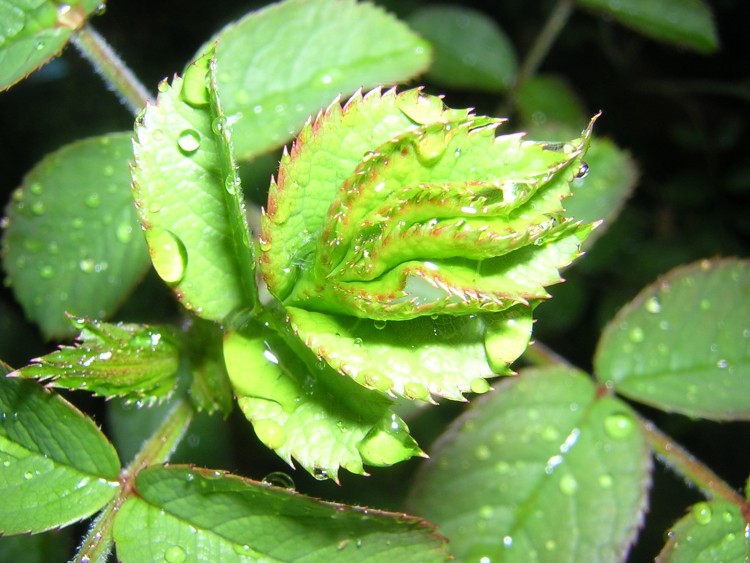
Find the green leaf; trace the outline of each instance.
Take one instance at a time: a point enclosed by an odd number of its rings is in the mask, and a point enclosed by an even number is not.
[[[148,254],[140,232],[130,191],[131,134],[115,133],[72,143],[47,156],[28,173],[21,187],[15,192],[8,208],[3,239],[4,264],[10,284],[29,318],[38,324],[47,338],[72,336],[74,331],[64,313],[102,318],[112,314],[130,293],[149,267]]]
[[[338,95],[376,86],[404,81],[425,70],[430,61],[430,47],[403,24],[375,5],[347,0],[336,2],[325,0],[289,0],[271,5],[229,25],[206,45],[213,45],[217,39],[217,85],[227,115],[238,119],[233,125],[236,154],[241,161],[282,145],[292,137],[308,119]]]
[[[214,471],[175,466],[167,468],[155,467],[142,470],[136,478],[137,495],[133,495],[120,509],[113,528],[118,560],[124,563],[146,561],[298,561],[302,562],[357,561],[387,562],[395,560],[416,563],[447,560],[444,541],[429,525],[414,517],[317,501],[296,493]]]
[[[72,33],[84,25],[88,17],[100,10],[103,4],[100,0],[82,0],[63,3],[41,0],[0,0],[0,91],[5,90],[58,55],[66,44]]]
[[[110,324],[84,319],[75,319],[74,322],[81,331],[75,346],[61,346],[59,350],[33,360],[32,364],[13,372],[14,376],[46,381],[48,387],[72,389],[85,389],[97,395],[108,397],[122,397],[131,401],[151,402],[164,400],[175,388],[179,361],[179,352],[176,342],[168,333],[155,327],[133,324]]]
[[[701,0],[623,0],[616,2],[605,0],[577,0],[581,5],[603,13],[614,18],[622,24],[661,41],[693,49],[700,52],[709,53],[718,50],[718,38],[710,7]]]
[[[52,561],[62,561],[67,560],[72,539],[67,529],[31,536],[14,536],[0,537],[0,561],[20,563],[48,563]]]
[[[63,526],[87,517],[101,508],[115,496],[118,485],[119,461],[114,449],[94,423],[62,398],[43,389],[34,382],[14,380],[0,374],[0,499],[0,534],[34,533]]]
[[[537,75],[522,83],[515,93],[515,101],[519,119],[524,126],[528,128],[529,133],[539,136],[548,132],[550,126],[565,126],[564,132],[561,132],[560,140],[569,138],[586,125],[589,119],[588,113],[578,95],[568,84],[565,80],[557,76],[543,75]]]
[[[648,447],[630,408],[616,398],[600,394],[585,373],[560,367],[524,371],[519,377],[504,380],[497,391],[481,398],[449,428],[432,449],[431,458],[416,477],[409,504],[413,512],[439,525],[441,532],[449,538],[453,555],[460,561],[622,561],[643,516],[649,479],[650,460]]]
[[[293,458],[318,479],[330,478],[337,481],[340,466],[354,473],[365,474],[363,463],[374,465],[391,465],[421,453],[404,422],[389,410],[393,402],[378,392],[368,390],[341,376],[319,360],[292,335],[282,338],[271,331],[252,325],[243,333],[227,333],[224,345],[224,355],[229,375],[240,407],[251,422],[259,439],[291,465]]]
[[[429,41],[434,47],[434,61],[427,74],[427,78],[439,85],[453,88],[494,92],[504,92],[513,84],[517,69],[517,59],[512,43],[494,20],[478,10],[456,5],[428,5],[412,13],[408,20],[411,27]]]
[[[209,68],[210,53],[188,67],[184,78],[176,77],[170,86],[162,82],[156,104],[149,104],[136,125],[135,164],[133,172],[134,194],[154,266],[161,278],[171,286],[183,304],[205,319],[220,321],[254,307],[257,297],[253,268],[254,262],[243,211],[242,193],[232,159],[228,123],[213,90],[207,86],[213,79]]]
[[[662,409],[697,417],[719,420],[750,418],[750,396],[747,392],[750,369],[750,269],[747,261],[727,260],[706,260],[676,269],[646,288],[631,302],[623,308],[605,329],[598,346],[594,361],[597,377],[609,387],[630,398]]]
[[[190,360],[191,365],[192,379],[189,391],[192,400],[199,411],[205,411],[210,414],[219,411],[226,416],[231,412],[233,404],[233,398],[231,386],[225,366],[222,349],[223,343],[223,331],[214,323],[195,319],[187,333],[188,343],[186,347]]]
[[[670,531],[668,535],[669,539],[657,559],[660,563],[711,563],[719,561],[736,562],[747,561],[750,556],[750,540],[746,533],[747,525],[738,506],[725,501],[716,500],[709,502],[700,502],[694,505],[688,514],[681,519]]]

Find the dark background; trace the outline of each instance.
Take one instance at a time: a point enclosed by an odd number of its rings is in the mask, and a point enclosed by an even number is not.
[[[539,308],[536,337],[584,369],[590,369],[595,342],[605,322],[641,288],[676,265],[714,256],[747,256],[750,231],[750,51],[745,44],[750,8],[745,0],[711,0],[722,47],[716,54],[703,55],[653,41],[584,10],[576,10],[540,70],[564,77],[578,93],[591,114],[602,108],[604,116],[597,124],[597,134],[609,136],[634,156],[640,171],[639,185],[620,217],[587,257],[565,275],[569,281],[553,291],[557,298]],[[133,129],[133,118],[70,46],[62,56],[0,97],[0,201],[5,202],[24,175],[44,154],[76,139],[112,131]],[[114,0],[93,23],[153,92],[161,79],[181,71],[200,45],[222,26],[263,2],[183,0],[180,4]],[[639,407],[641,411],[740,490],[750,467],[748,423],[724,424],[696,421]],[[394,508],[415,464],[377,471],[369,480],[346,475],[342,487],[318,483],[296,472],[297,489],[319,496]],[[657,468],[647,528],[629,560],[650,562],[662,544],[664,531],[700,495],[663,470]],[[485,2],[459,2],[476,8],[496,19],[522,56],[534,40],[553,4],[547,1],[504,0],[489,8]],[[257,444],[248,444],[248,423],[234,416],[224,428],[234,451],[225,456],[226,468],[257,478],[285,467]],[[14,330],[17,339],[0,344],[4,360],[16,366],[49,349],[31,326],[28,331]],[[411,424],[423,448],[440,428],[464,407],[448,404]],[[476,106],[479,113],[491,113],[500,101],[496,96],[447,91],[447,103],[455,107]],[[149,280],[139,293],[153,315],[173,312],[169,294]],[[22,316],[9,291],[0,292],[0,327],[22,322]],[[384,2],[401,16],[420,5],[420,1]],[[200,456],[200,435],[193,437],[193,456]],[[382,498],[383,489],[392,491],[392,498]]]

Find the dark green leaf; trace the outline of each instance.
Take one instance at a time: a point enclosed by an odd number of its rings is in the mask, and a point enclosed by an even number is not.
[[[211,322],[195,319],[186,336],[188,342],[186,349],[190,359],[192,378],[190,389],[190,395],[198,410],[212,413],[218,410],[226,416],[231,412],[233,404],[232,390],[224,362],[222,349],[223,343],[223,333],[220,327]]]
[[[292,137],[308,119],[338,95],[376,86],[404,81],[427,68],[430,58],[430,46],[409,30],[407,26],[374,5],[347,0],[336,2],[325,0],[287,0],[249,14],[241,20],[228,26],[217,35],[218,89],[226,114],[238,120],[232,124],[235,147],[239,159],[246,159],[281,145]]]
[[[437,524],[450,541],[452,552],[459,561],[622,561],[643,516],[649,479],[650,457],[647,445],[630,407],[613,397],[600,395],[586,374],[560,367],[523,371],[519,377],[504,380],[495,392],[478,399],[467,413],[455,422],[432,449],[431,458],[416,478],[409,505],[416,513]]]
[[[89,516],[101,508],[115,496],[118,485],[119,462],[115,450],[96,426],[94,422],[57,395],[43,389],[35,382],[14,380],[1,375],[0,380],[0,508],[0,534],[38,532],[66,525]]]
[[[34,360],[32,364],[16,371],[13,375],[47,382],[47,386],[71,389],[85,389],[97,395],[108,397],[122,397],[132,401],[152,402],[162,400],[172,392],[175,386],[179,361],[177,344],[168,333],[153,327],[131,324],[110,324],[84,319],[75,319],[74,323],[82,330],[75,346],[63,346],[58,350]]]
[[[288,561],[328,563],[332,561],[407,562],[417,563],[447,560],[444,541],[423,521],[409,516],[322,502],[292,492],[213,471],[174,466],[168,468],[154,467],[140,472],[136,479],[137,494],[130,498],[119,511],[114,527],[118,559],[124,563],[148,561]]]
[[[619,22],[641,33],[662,41],[690,48],[702,52],[709,53],[718,49],[718,39],[710,7],[702,0],[619,0],[615,2],[608,0],[578,0],[579,4],[604,13],[615,18]]]
[[[628,397],[668,411],[680,412],[689,416],[721,420],[750,418],[750,396],[747,392],[750,373],[750,268],[747,261],[726,259],[701,262],[678,268],[646,288],[609,323],[600,340],[595,358],[596,376],[608,386]]]
[[[148,106],[136,126],[134,193],[155,269],[165,282],[172,286],[183,305],[209,320],[222,321],[254,306],[256,297],[252,252],[249,246],[247,227],[242,212],[242,193],[231,157],[229,128],[213,92],[206,83],[210,81],[210,53],[187,68],[184,79],[177,76],[170,87],[163,82],[156,103]]]
[[[681,519],[670,531],[668,535],[669,539],[656,560],[660,563],[704,563],[749,561],[750,555],[750,538],[747,533],[747,525],[738,506],[725,501],[716,500],[709,502],[700,502],[694,505],[688,514]]]
[[[517,64],[515,52],[511,42],[493,19],[474,9],[456,5],[428,5],[413,13],[408,20],[410,26],[431,42],[435,50],[433,63],[426,77],[440,85],[455,88],[496,92],[502,92],[508,89],[515,79]]]
[[[148,268],[148,254],[139,229],[130,189],[131,134],[117,133],[76,142],[45,157],[25,178],[23,184],[15,193],[8,209],[3,240],[4,265],[15,294],[29,318],[36,322],[47,337],[73,336],[74,332],[64,313],[104,318],[112,314],[133,289]]]
[[[586,125],[589,119],[589,115],[578,95],[562,78],[548,75],[540,75],[531,78],[522,84],[514,94],[518,116],[522,124],[528,128],[530,134],[534,135],[538,138],[544,133],[549,131],[550,126],[565,126],[558,140],[565,140],[574,135]]]
[[[59,54],[74,31],[82,26],[90,15],[98,10],[104,4],[99,0],[74,0],[64,3],[41,0],[0,0],[0,91],[5,90]]]
[[[285,340],[270,331],[252,325],[243,333],[229,333],[225,339],[224,354],[228,372],[240,407],[251,422],[259,439],[291,465],[293,458],[318,479],[337,479],[340,466],[354,473],[364,474],[363,463],[374,465],[391,465],[421,453],[403,421],[389,410],[393,402],[377,391],[369,391],[348,378],[343,378],[319,359],[291,334]]]
[[[0,561],[18,563],[47,563],[57,561],[65,561],[69,555],[71,540],[69,530],[60,530],[32,536],[14,536],[0,537]]]

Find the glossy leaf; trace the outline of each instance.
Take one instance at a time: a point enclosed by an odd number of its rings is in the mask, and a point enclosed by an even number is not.
[[[498,560],[505,561],[622,561],[643,517],[649,480],[650,460],[648,448],[631,408],[614,397],[601,396],[587,375],[568,369],[557,367],[523,371],[519,377],[504,380],[495,392],[480,398],[448,430],[431,449],[431,458],[416,477],[409,504],[411,511],[439,525],[440,531],[448,537],[454,557],[462,561]]]
[[[189,344],[185,347],[190,359],[192,377],[189,391],[193,402],[200,411],[205,411],[210,414],[219,411],[226,416],[231,412],[233,404],[233,398],[231,386],[226,370],[222,352],[223,338],[223,331],[214,323],[195,319],[187,335]]]
[[[3,240],[4,267],[15,294],[30,319],[37,323],[48,338],[72,336],[75,332],[64,313],[105,318],[113,313],[130,293],[145,273],[149,263],[147,250],[141,235],[130,191],[131,134],[116,133],[73,143],[47,156],[29,172],[8,207]]]
[[[747,392],[750,369],[750,269],[747,261],[727,260],[706,260],[676,269],[642,291],[634,300],[624,307],[605,329],[598,346],[595,358],[595,367],[598,378],[608,386],[630,398],[668,411],[717,420],[750,418],[750,396]]]
[[[17,534],[42,531],[64,526],[87,517],[101,508],[114,497],[118,486],[119,461],[114,449],[97,427],[95,423],[60,397],[43,389],[34,382],[16,380],[2,375],[0,379],[0,506],[0,534]]]
[[[253,325],[243,333],[229,333],[225,339],[224,354],[228,372],[240,407],[252,424],[259,439],[291,465],[293,458],[316,478],[337,480],[340,466],[354,473],[365,474],[363,463],[382,466],[394,464],[421,453],[403,421],[390,411],[391,401],[377,391],[368,391],[347,378],[343,378],[318,359],[290,334],[284,340],[271,331],[263,331]]]
[[[750,538],[747,533],[747,524],[738,506],[725,501],[716,500],[708,502],[699,502],[692,507],[689,513],[685,516],[670,530],[666,545],[655,561],[659,563],[712,563],[720,561],[747,561],[750,556]]]
[[[440,99],[414,90],[399,93],[378,91],[355,96],[342,108],[336,103],[301,132],[290,153],[283,156],[277,181],[272,184],[260,240],[260,267],[270,290],[286,307],[294,329],[314,353],[367,387],[429,401],[431,394],[460,400],[463,393],[489,389],[483,378],[508,371],[508,366],[528,344],[532,309],[548,295],[544,287],[560,281],[558,269],[573,261],[593,225],[574,222],[563,214],[562,199],[570,194],[570,183],[579,171],[590,133],[568,143],[549,144],[524,140],[522,134],[495,135],[499,120],[445,108]],[[445,327],[463,325],[460,347],[445,338]],[[444,314],[448,319],[432,323],[425,320]],[[395,358],[386,367],[382,357]],[[492,338],[495,330],[506,337]]]
[[[512,43],[494,20],[480,11],[457,5],[428,5],[413,12],[408,19],[410,26],[434,46],[434,61],[426,75],[428,79],[438,84],[452,88],[501,92],[507,90],[514,81],[517,68],[517,59]]]
[[[184,78],[175,77],[171,85],[162,82],[156,102],[148,106],[136,125],[135,166],[133,171],[134,195],[154,266],[160,277],[172,287],[184,306],[206,319],[220,321],[254,306],[256,297],[252,252],[249,247],[247,226],[244,222],[242,191],[232,163],[228,124],[214,93],[210,87],[209,54],[187,68]]]
[[[612,17],[622,24],[661,41],[671,43],[706,53],[712,52],[718,49],[718,40],[715,26],[709,5],[702,0],[622,0],[615,2],[607,0],[577,0],[581,5],[603,13]]]
[[[404,562],[444,561],[446,557],[444,541],[429,525],[413,517],[322,502],[282,489],[213,471],[175,466],[166,468],[156,467],[141,471],[136,478],[137,495],[133,495],[120,509],[113,527],[118,559],[124,563],[146,561],[303,561],[307,562],[352,561],[388,562],[397,559]]]
[[[82,330],[74,346],[61,346],[59,350],[33,360],[31,364],[12,373],[15,377],[33,378],[46,383],[48,387],[72,389],[85,389],[97,395],[108,397],[121,397],[131,401],[151,402],[163,400],[174,390],[176,384],[179,356],[177,344],[169,333],[154,327],[132,324],[110,324],[84,319],[77,319],[73,322]]]
[[[74,0],[64,3],[41,0],[0,0],[0,91],[8,88],[59,54],[75,30],[83,26],[88,17],[103,7],[101,0]]]
[[[363,88],[405,81],[426,69],[430,61],[430,46],[398,20],[372,4],[350,0],[331,2],[327,0],[286,0],[251,13],[239,21],[229,25],[217,35],[217,85],[226,114],[236,120],[233,124],[235,149],[238,159],[247,159],[281,145],[292,138],[310,116],[315,114],[336,96]]]

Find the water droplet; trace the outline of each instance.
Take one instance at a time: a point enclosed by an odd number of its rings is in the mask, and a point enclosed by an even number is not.
[[[479,394],[485,393],[489,391],[490,387],[489,383],[483,378],[474,378],[470,383],[471,392]]]
[[[188,259],[186,250],[181,240],[170,231],[161,229],[152,229],[146,231],[146,238],[151,250],[152,260],[154,267],[159,275],[165,282],[175,284],[181,281],[185,274]]]
[[[187,559],[187,555],[184,549],[178,546],[172,546],[165,551],[164,556],[164,560],[168,563],[182,563]]]
[[[475,455],[479,460],[483,461],[489,459],[491,456],[491,451],[489,447],[485,445],[479,445],[475,451]]]
[[[654,295],[646,300],[645,307],[648,312],[655,314],[661,312],[662,306],[659,297]]]
[[[196,131],[192,129],[185,129],[180,133],[177,141],[178,147],[183,154],[190,155],[195,153],[200,146],[201,139],[200,138],[200,134]]]
[[[55,275],[55,270],[53,266],[49,265],[45,265],[39,270],[39,274],[41,278],[46,279],[52,279]]]
[[[696,522],[702,525],[706,525],[710,523],[712,519],[712,510],[709,504],[705,502],[699,502],[693,506],[692,512]]]
[[[429,396],[429,392],[427,388],[420,383],[411,382],[404,385],[404,392],[407,397],[414,399],[428,400]]]
[[[108,177],[112,177],[113,176],[115,171],[113,166],[111,165],[106,165],[103,170],[103,174]]]
[[[269,448],[275,450],[283,446],[286,441],[286,433],[283,427],[278,423],[272,420],[263,419],[265,420],[259,420],[253,423],[254,430],[259,439]]]
[[[132,238],[133,230],[133,226],[129,223],[122,223],[117,227],[116,232],[116,236],[117,240],[124,244],[128,243]]]
[[[513,538],[510,536],[504,536],[503,539],[503,547],[508,548],[512,547],[513,543]]]
[[[7,460],[7,459],[3,461],[3,466],[5,467],[9,467],[11,464],[10,460]]]
[[[158,83],[157,89],[159,93],[163,93],[167,91],[169,87],[168,80],[164,79]]]
[[[727,360],[725,359],[719,359],[716,363],[717,368],[721,369],[725,369],[727,368],[729,364]]]
[[[30,471],[26,471],[23,476],[23,477],[25,480],[29,480],[33,478],[34,474]]]
[[[605,418],[604,423],[604,427],[607,434],[613,438],[620,439],[628,437],[633,432],[634,426],[634,422],[631,416],[625,413],[612,413]]]
[[[383,320],[375,320],[373,324],[375,329],[380,330],[384,329],[386,327],[387,321]]]
[[[94,272],[95,262],[93,259],[84,259],[79,262],[79,269],[85,273],[90,273]]]
[[[494,513],[494,511],[493,507],[488,505],[485,505],[479,508],[479,516],[484,519],[488,519],[492,517]]]
[[[36,195],[40,195],[43,193],[44,189],[42,184],[38,182],[36,182],[31,185],[29,189],[31,193]]]
[[[722,520],[726,523],[730,523],[734,520],[734,516],[729,510],[723,512],[722,516]]]
[[[236,195],[238,190],[239,184],[239,178],[234,177],[233,175],[229,175],[225,180],[225,188],[228,194],[232,195]]]
[[[328,474],[327,470],[324,469],[319,467],[314,467],[312,473],[313,477],[317,480],[325,480],[329,478],[329,474]]]
[[[645,334],[642,328],[638,327],[633,327],[629,332],[629,339],[633,342],[638,343],[643,341],[645,337]]]
[[[423,134],[414,144],[417,159],[425,166],[432,166],[440,159],[445,152],[451,138],[445,134],[443,130],[435,132],[428,132]]]
[[[582,161],[578,170],[575,176],[576,179],[582,179],[586,177],[589,173],[589,167],[586,163]]]
[[[40,216],[44,214],[46,210],[45,204],[41,201],[35,201],[31,206],[31,210],[34,215]]]
[[[541,436],[544,441],[551,442],[557,441],[559,437],[559,433],[557,429],[551,426],[548,426],[543,429]]]
[[[101,199],[99,193],[93,192],[86,197],[84,201],[85,205],[92,209],[98,208],[101,203]]]
[[[287,474],[283,472],[278,471],[267,474],[262,480],[263,483],[274,486],[287,489],[295,489],[295,484],[292,478]]]
[[[564,474],[561,478],[559,482],[559,486],[560,490],[563,494],[570,495],[574,494],[577,490],[578,486],[577,480],[573,476],[569,474]]]

